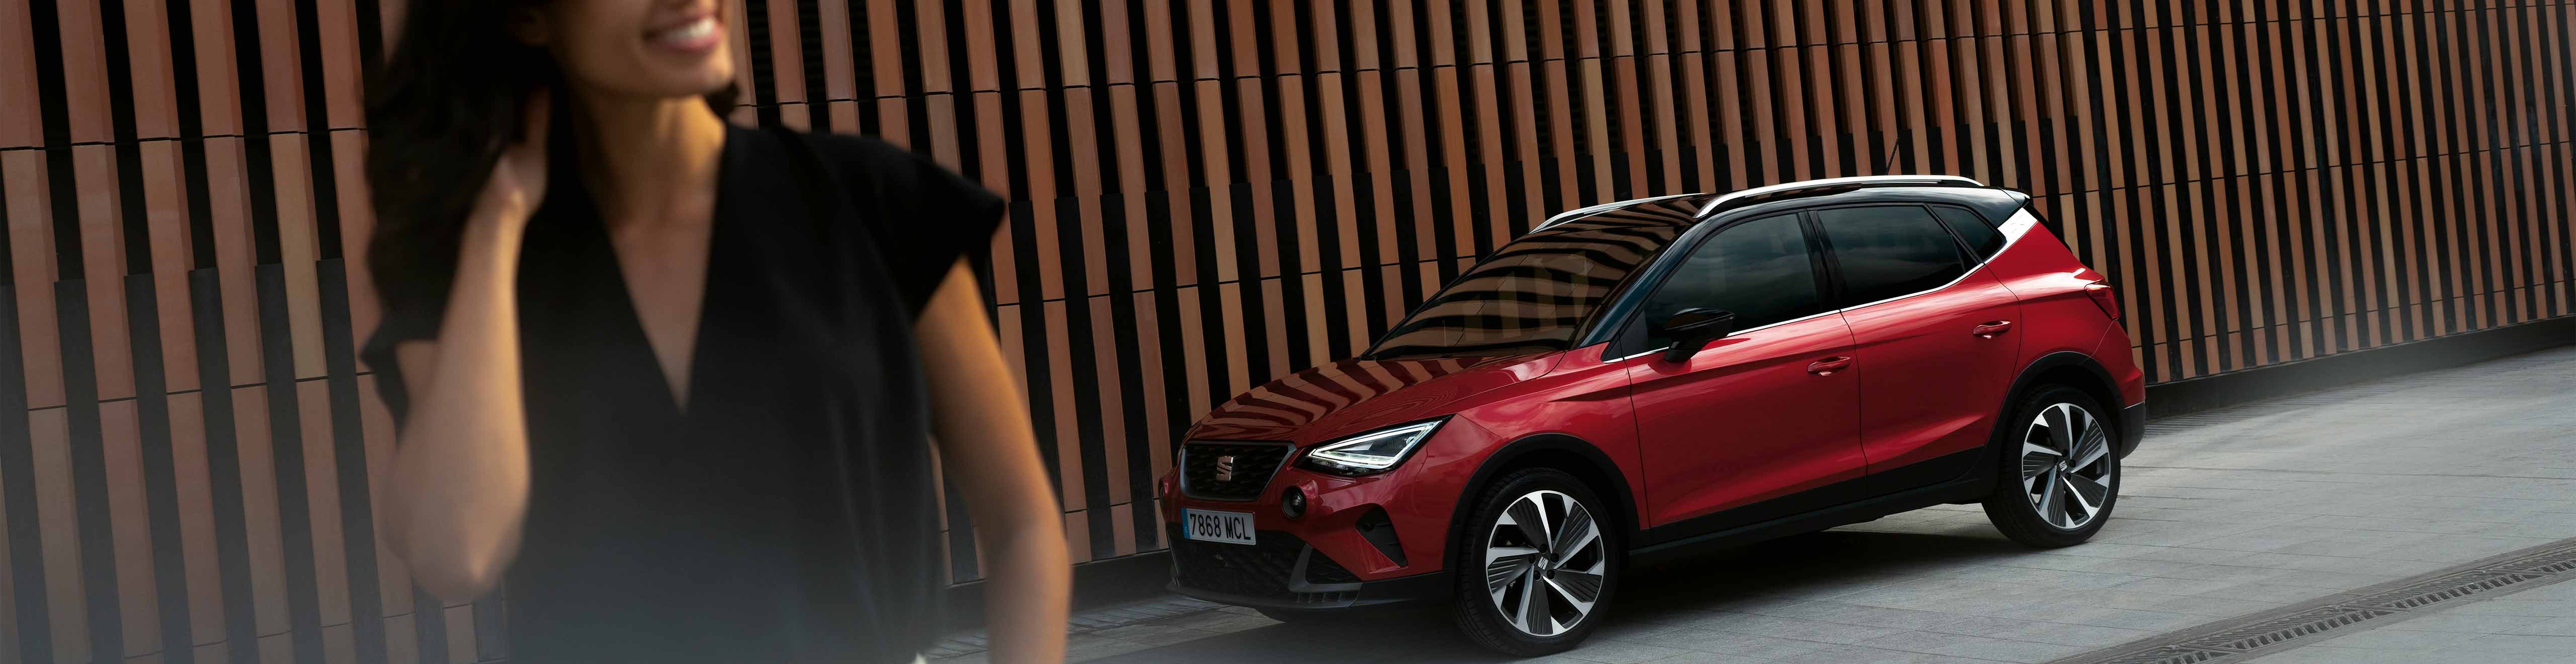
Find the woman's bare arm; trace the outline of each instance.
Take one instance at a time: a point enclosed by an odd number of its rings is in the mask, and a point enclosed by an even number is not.
[[[382,507],[385,538],[422,587],[443,598],[461,601],[493,588],[516,553],[530,486],[514,287],[522,235],[528,216],[544,196],[544,102],[541,96],[529,105],[527,137],[505,151],[467,221],[445,313],[436,341],[411,341],[396,346],[395,353],[411,401],[406,426],[400,431]]]
[[[916,323],[942,462],[969,506],[989,575],[985,590],[992,661],[1008,663],[1062,662],[1064,654],[1070,570],[1059,505],[1037,450],[1024,399],[1002,357],[972,274],[961,261],[948,273]]]

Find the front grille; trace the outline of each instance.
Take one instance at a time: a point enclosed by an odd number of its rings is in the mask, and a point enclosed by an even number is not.
[[[1248,501],[1257,498],[1291,451],[1289,444],[1271,443],[1188,442],[1183,447],[1181,463],[1181,481],[1184,494],[1190,497],[1213,500]]]
[[[1247,546],[1186,540],[1178,524],[1167,527],[1177,580],[1184,587],[1225,594],[1280,599],[1301,603],[1326,603],[1350,599],[1352,592],[1292,592],[1289,585],[1298,557],[1310,547],[1296,536],[1280,531],[1257,531],[1255,545]],[[1311,584],[1358,583],[1356,575],[1318,550],[1309,556],[1305,579]]]

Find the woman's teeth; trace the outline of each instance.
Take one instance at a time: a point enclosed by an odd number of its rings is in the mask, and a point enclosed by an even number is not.
[[[654,41],[673,44],[687,44],[696,42],[710,36],[716,30],[716,20],[712,15],[682,25],[658,31],[649,37]]]

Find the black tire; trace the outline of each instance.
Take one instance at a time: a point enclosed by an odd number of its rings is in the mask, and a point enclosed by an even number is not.
[[[1491,650],[1518,657],[1544,656],[1572,649],[1597,629],[1610,605],[1626,561],[1619,516],[1586,485],[1569,474],[1554,469],[1534,468],[1515,471],[1495,481],[1483,494],[1474,497],[1463,539],[1453,548],[1452,565],[1457,583],[1451,611],[1460,630],[1472,641]],[[1487,586],[1484,554],[1496,531],[1499,517],[1524,497],[1550,491],[1571,499],[1597,524],[1599,536],[1597,552],[1576,554],[1566,568],[1590,569],[1591,561],[1601,564],[1600,584],[1591,607],[1561,632],[1542,637],[1521,630],[1501,611]],[[1573,584],[1574,576],[1550,576]],[[1590,547],[1579,546],[1566,548],[1589,552]]]
[[[2099,531],[2109,519],[2118,499],[2120,473],[2118,429],[2106,408],[2086,392],[2063,385],[2043,385],[2025,396],[1997,427],[2002,442],[1996,487],[1982,505],[1991,522],[2008,538],[2034,548],[2058,548],[2083,543]],[[2091,481],[2105,488],[2092,515],[2078,522],[2070,515],[2072,508],[2058,510],[2056,520],[2042,516],[2044,499],[2034,499],[2036,490],[2024,486],[2024,442],[2036,438],[2043,447],[2055,447],[2045,432],[2034,425],[2044,411],[2064,405],[2082,410],[2102,436],[2099,444],[2104,450],[2097,461],[2074,468],[2041,469],[2040,473],[2062,473]],[[2059,485],[2061,501],[2077,498],[2071,483]],[[2085,436],[2080,427],[2070,426],[2076,439]],[[2090,448],[2079,439],[2074,446]],[[2083,504],[2060,502],[2061,506]],[[2048,459],[2044,453],[2033,458]]]

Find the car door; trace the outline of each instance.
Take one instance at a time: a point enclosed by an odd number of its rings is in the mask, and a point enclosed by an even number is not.
[[[1820,261],[1796,213],[1750,219],[1724,227],[1693,248],[1645,300],[1627,332],[1638,337],[1625,348],[1654,350],[1626,358],[1645,471],[1647,525],[1693,521],[1682,530],[1713,530],[1763,520],[1793,511],[1782,498],[1863,476],[1866,467],[1858,442],[1857,383],[1850,374],[1851,336],[1840,317],[1830,310]],[[1671,345],[1660,324],[1679,310],[1710,307],[1735,313],[1735,331],[1680,362],[1666,360],[1661,349]]]
[[[1894,473],[1882,488],[1929,484],[1964,473],[1987,438],[2013,374],[2019,336],[2013,333],[2018,301],[1990,271],[1976,269],[1979,254],[1959,241],[1925,205],[1902,204],[1840,207],[1810,211],[1840,291],[1844,317],[1853,335],[1863,443],[1870,474]]]

